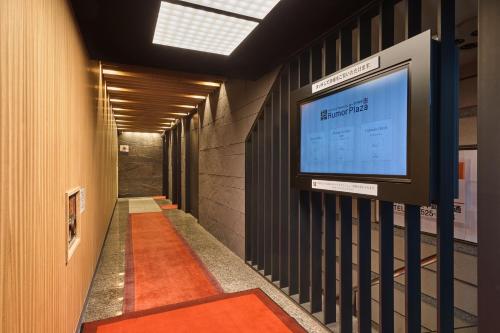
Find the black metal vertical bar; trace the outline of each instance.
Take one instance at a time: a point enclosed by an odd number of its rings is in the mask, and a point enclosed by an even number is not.
[[[302,53],[299,58],[300,59],[299,66],[299,79],[300,87],[307,85],[310,81],[311,66],[310,59],[310,50],[308,49]]]
[[[172,203],[177,204],[178,202],[177,185],[178,181],[177,176],[177,164],[178,152],[177,137],[178,125],[174,128],[173,132],[172,141],[172,196]]]
[[[167,164],[166,168],[167,186],[166,194],[167,198],[172,199],[173,195],[170,190],[171,185],[170,187],[171,180],[170,176],[171,172],[171,159],[172,161],[171,155],[172,143],[171,139],[172,135],[172,130],[169,130],[166,134],[167,154],[167,159],[166,164]]]
[[[500,2],[496,0],[482,0],[478,2],[479,38],[478,44],[480,59],[478,63],[478,129],[478,188],[477,207],[478,247],[478,309],[479,333],[495,333],[500,325],[500,317],[497,312],[500,307],[500,266],[498,262],[500,255],[500,247],[498,243],[500,232],[500,223],[492,223],[492,217],[500,217],[500,178],[497,173],[500,168],[500,154],[497,146],[500,141],[500,132],[497,127],[500,122],[500,114],[497,109],[500,104],[500,95],[498,91],[498,79],[500,75],[500,66],[497,65],[500,58],[500,45],[498,41],[498,31],[500,31]]]
[[[324,315],[324,323],[328,324],[336,321],[336,242],[336,220],[337,216],[336,201],[336,196],[333,194],[324,194],[325,220],[325,232],[324,236],[325,240],[324,259],[325,264],[324,273],[324,303],[323,307]]]
[[[362,333],[371,332],[371,264],[371,201],[368,199],[358,199],[358,254],[358,309],[358,332]]]
[[[405,264],[406,268],[405,277],[405,325],[407,333],[414,333],[421,332],[421,280],[420,261],[421,257],[420,250],[420,207],[412,205],[405,205]]]
[[[321,311],[322,307],[322,222],[322,195],[318,192],[312,192],[311,197],[310,248],[310,301],[311,305],[310,309],[311,313],[315,313]],[[309,82],[315,81],[321,78],[323,73],[323,66],[322,62],[323,58],[323,43],[315,43],[310,50],[310,78]]]
[[[310,301],[310,223],[310,192],[306,191],[300,191],[299,206],[300,207],[299,212],[300,216],[299,225],[300,230],[299,234],[299,303],[304,303]]]
[[[169,163],[168,153],[169,149],[168,142],[168,138],[169,132],[165,132],[163,136],[163,141],[162,139],[163,147],[163,172],[162,170],[163,176],[163,184],[162,195],[168,197],[168,176],[169,166],[168,161]]]
[[[290,205],[289,224],[289,272],[288,276],[289,280],[289,294],[294,295],[298,293],[299,287],[299,218],[299,194],[297,190],[291,188],[290,190],[289,207]]]
[[[310,192],[304,191],[300,191],[300,224],[299,247],[300,251],[299,266],[299,280],[300,284],[299,289],[299,302],[304,303],[310,301],[310,253],[311,249],[310,238]],[[307,49],[300,55],[299,72],[299,79],[300,87],[307,85],[311,82],[311,50]]]
[[[170,137],[171,143],[171,164],[172,184],[172,191],[171,195],[172,195],[171,199],[174,204],[176,203],[176,193],[175,170],[175,151],[176,147],[175,142],[175,128],[171,130],[171,139]]]
[[[352,306],[352,229],[352,197],[340,196],[340,262],[339,266],[340,270],[340,332],[352,332],[353,327],[352,326],[353,313]]]
[[[280,188],[280,259],[280,275],[279,279],[281,288],[288,287],[289,283],[289,208],[289,193],[290,189],[289,176],[288,137],[289,133],[288,129],[289,119],[288,114],[289,100],[289,70],[284,70],[280,78],[280,96],[281,100],[280,107],[281,116],[280,129]]]
[[[352,304],[352,197],[340,196],[340,213],[341,217],[340,226],[340,277],[340,328],[341,332],[352,332],[352,317],[353,313]],[[349,66],[352,62],[352,26],[347,26],[341,30],[340,39],[340,64],[341,68]]]
[[[280,267],[279,263],[280,241],[280,202],[281,198],[280,187],[280,166],[279,162],[280,154],[280,104],[279,83],[273,89],[271,97],[272,126],[272,197],[272,256],[271,279],[273,281],[279,280],[279,271]]]
[[[340,60],[340,67],[343,68],[348,66],[352,64],[352,29],[351,27],[347,27],[343,29],[342,29],[341,33]]]
[[[405,34],[407,39],[412,37],[420,33],[422,28],[422,7],[421,0],[405,0]]]
[[[316,81],[322,77],[322,62],[323,44],[321,43],[316,43],[311,49],[311,74],[312,82]]]
[[[394,4],[395,0],[382,0],[380,6],[380,11],[379,34],[380,38],[379,39],[379,49],[383,50],[394,45]]]
[[[264,204],[265,210],[265,233],[264,262],[264,275],[268,275],[271,274],[272,262],[272,217],[273,208],[272,201],[273,196],[272,187],[272,169],[273,163],[272,154],[272,109],[271,100],[268,99],[265,104],[264,109],[265,135],[264,147],[265,153],[265,171],[264,194],[265,200]]]
[[[190,130],[191,132],[191,127],[192,115],[185,119],[184,133],[185,141],[185,169],[184,173],[185,177],[185,212],[187,213],[191,212],[191,182],[190,171],[191,165],[190,167],[191,161],[191,145],[190,141],[191,135]]]
[[[358,251],[357,255],[358,263],[358,311],[358,332],[362,333],[367,332],[371,332],[371,264],[371,201],[367,199],[361,198],[358,201]],[[358,50],[357,59],[360,60],[371,55],[371,16],[361,16],[358,20],[358,37],[357,41],[358,45],[357,50]]]
[[[454,213],[453,209],[455,189],[455,173],[450,171],[456,168],[455,154],[458,149],[456,138],[456,124],[458,120],[456,81],[458,82],[457,56],[455,42],[455,0],[439,0],[438,31],[441,43],[441,56],[440,67],[441,73],[439,127],[439,190],[437,220],[437,277],[438,281],[437,288],[438,332],[442,333],[453,332],[454,316],[454,270],[453,266],[454,246],[453,242],[454,236]]]
[[[264,228],[265,224],[265,189],[264,185],[265,181],[265,164],[264,160],[265,154],[265,144],[264,139],[265,137],[264,116],[261,116],[258,121],[259,143],[258,155],[259,165],[259,184],[258,189],[259,207],[258,214],[259,212],[258,227],[258,269],[261,270],[264,268],[264,244],[265,232]]]
[[[336,44],[338,36],[338,34],[332,34],[325,39],[325,75],[333,74],[336,70],[336,56],[337,58],[336,51]]]
[[[299,59],[296,59],[290,62],[290,81],[289,83],[290,87],[290,91],[292,91],[296,90],[299,86]]]
[[[394,279],[393,275],[394,269],[394,233],[393,210],[393,203],[384,201],[380,201],[379,232],[379,272],[380,276],[379,297],[379,332],[390,333],[394,332]]]
[[[336,274],[336,217],[337,219],[336,196],[333,194],[324,194],[325,221],[324,236],[325,241],[324,256],[324,289],[323,310],[324,316],[323,320],[325,324],[336,322],[337,301]],[[337,61],[336,46],[338,33],[334,33],[327,37],[324,44],[324,62],[325,76],[335,72]]]
[[[361,16],[358,20],[358,41],[357,39],[358,45],[357,50],[358,52],[357,57],[358,61],[370,56],[372,52],[371,47],[371,31],[372,33],[371,24],[371,16]]]
[[[247,262],[251,260],[251,245],[252,241],[251,236],[252,216],[253,212],[251,206],[252,208],[252,198],[251,194],[252,178],[252,162],[251,157],[252,153],[252,135],[250,138],[246,140],[245,145],[245,261]]]
[[[299,194],[297,189],[289,187],[289,205],[290,209],[289,216],[289,295],[294,295],[298,293],[299,287],[299,240],[298,236],[299,228]],[[298,63],[297,59],[290,63],[290,72],[289,85],[290,91],[296,90],[299,86]],[[290,131],[288,134],[288,156],[290,156]],[[289,109],[287,110],[289,119],[293,116]],[[290,121],[288,124],[288,130],[290,127]]]
[[[178,124],[177,131],[177,152],[178,152],[176,157],[177,171],[177,200],[178,208],[181,209],[182,205],[182,167],[181,163],[182,157],[182,121]]]
[[[322,310],[322,254],[321,256],[322,248],[322,194],[319,192],[311,192],[311,222],[310,241],[311,245],[310,258],[310,274],[311,294],[310,298],[311,304],[311,313],[315,313]]]
[[[416,333],[421,331],[421,279],[420,264],[421,256],[420,231],[421,227],[420,212],[420,207],[412,205],[405,205],[405,264],[406,268],[405,281],[405,323],[406,333]],[[421,0],[405,0],[405,38],[411,38],[421,32],[422,9]]]
[[[259,205],[258,201],[260,200],[259,185],[259,158],[258,149],[259,139],[257,127],[259,126],[257,124],[253,131],[252,136],[252,189],[251,193],[252,201],[252,239],[252,265],[256,265],[258,258],[258,242],[259,234],[258,236],[259,214]]]
[[[358,263],[358,311],[358,332],[362,333],[367,332],[371,332],[371,264],[371,200],[360,198],[358,201],[358,251],[357,255]],[[360,60],[371,55],[371,16],[361,16],[358,21],[358,49],[357,59]]]
[[[394,332],[394,279],[393,275],[394,269],[394,233],[393,210],[393,203],[390,202],[380,201],[379,234],[379,272],[380,276],[379,295],[379,332],[390,333]],[[391,47],[394,43],[394,0],[382,0],[380,7],[379,38],[380,43],[379,48],[381,50]]]

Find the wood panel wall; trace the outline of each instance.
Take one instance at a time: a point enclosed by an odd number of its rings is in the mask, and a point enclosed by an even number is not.
[[[0,332],[74,332],[76,328],[117,195],[117,145],[116,128],[100,75],[99,65],[89,62],[70,9],[65,0],[1,0],[0,5],[0,322]],[[86,187],[86,209],[81,218],[81,242],[69,263],[65,264],[65,249],[64,192],[78,186]]]

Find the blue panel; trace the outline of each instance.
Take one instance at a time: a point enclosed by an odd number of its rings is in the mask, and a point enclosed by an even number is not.
[[[408,103],[408,70],[406,67],[375,78],[357,85],[301,105],[301,114],[300,171],[304,173],[333,174],[378,175],[407,176],[407,135]]]

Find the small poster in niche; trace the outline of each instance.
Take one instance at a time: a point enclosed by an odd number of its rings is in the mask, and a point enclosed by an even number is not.
[[[76,188],[76,189],[66,192],[66,214],[65,218],[66,240],[66,264],[70,260],[79,244],[80,240],[80,212],[81,214],[80,205],[80,188]]]

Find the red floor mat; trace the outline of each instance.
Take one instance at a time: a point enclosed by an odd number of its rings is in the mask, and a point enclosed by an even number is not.
[[[178,303],[202,298],[223,293],[220,286],[185,242],[168,219],[161,213],[137,213],[129,215],[129,233],[126,252],[126,263],[124,312],[129,312],[154,308],[159,306]]]
[[[178,205],[176,204],[164,204],[166,205],[162,205],[159,207],[163,210],[178,209]]]
[[[287,314],[259,289],[254,289],[242,292],[215,296],[199,300],[142,311],[132,313],[83,325],[83,333],[141,333],[182,332],[227,333],[270,332],[276,333],[289,332],[306,332],[294,319]]]

